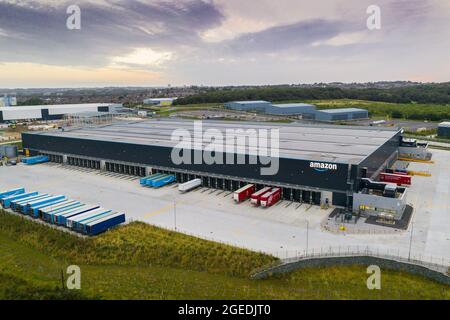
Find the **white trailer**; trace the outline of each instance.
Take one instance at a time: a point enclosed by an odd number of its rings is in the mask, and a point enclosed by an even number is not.
[[[191,190],[200,186],[201,186],[202,182],[202,180],[200,179],[194,179],[192,180],[187,182],[179,185],[177,189],[181,192],[187,192]]]

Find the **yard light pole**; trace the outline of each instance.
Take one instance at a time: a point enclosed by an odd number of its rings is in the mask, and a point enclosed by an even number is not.
[[[306,221],[306,228],[307,226],[306,231],[306,255],[308,255],[309,241],[309,221]]]
[[[411,221],[411,228],[410,239],[409,248],[408,261],[410,261],[411,257],[411,253],[412,243],[413,235],[414,223],[415,222]]]
[[[176,201],[174,201],[174,227],[175,231],[177,231],[177,227],[176,212]]]

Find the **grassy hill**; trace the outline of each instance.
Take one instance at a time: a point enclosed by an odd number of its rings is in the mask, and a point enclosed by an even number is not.
[[[383,270],[381,291],[369,291],[366,287],[367,274],[363,266],[321,268],[307,269],[264,280],[250,280],[248,276],[254,269],[277,260],[271,256],[220,244],[165,230],[141,223],[133,223],[116,229],[94,238],[84,239],[0,211],[0,299],[37,299],[41,298],[58,299],[84,299],[88,298],[111,299],[450,299],[450,288],[418,277],[398,272]],[[81,273],[81,291],[61,290],[61,273],[71,264],[80,265]]]

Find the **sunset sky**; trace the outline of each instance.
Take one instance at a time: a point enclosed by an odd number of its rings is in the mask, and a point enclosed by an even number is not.
[[[405,80],[429,82],[450,81],[450,0],[329,0],[310,1],[302,0],[175,0],[171,1],[135,0],[124,1],[116,0],[68,1],[60,0],[0,0],[0,88],[31,87],[155,86],[172,85],[229,85],[330,82],[360,82],[386,80]],[[368,5],[377,4],[381,9],[381,30],[369,30],[366,25]],[[81,30],[69,30],[66,26],[67,8],[75,3],[81,10]]]

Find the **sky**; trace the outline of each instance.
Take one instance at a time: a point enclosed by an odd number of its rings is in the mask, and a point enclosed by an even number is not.
[[[146,86],[213,85],[252,85],[331,82],[358,82],[407,80],[425,82],[450,82],[450,0],[276,0],[102,0],[0,0],[0,88],[50,87]],[[366,11],[371,4],[379,7],[381,28],[372,30],[366,26],[371,14]],[[80,29],[67,28],[67,20],[72,18],[73,11],[67,13],[68,7],[76,4],[80,10]]]

